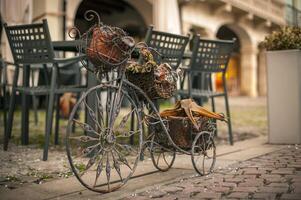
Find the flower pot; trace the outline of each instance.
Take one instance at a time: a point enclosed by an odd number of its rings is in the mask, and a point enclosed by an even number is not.
[[[268,95],[267,99],[268,103],[268,117],[269,133],[268,137],[269,143],[282,144],[292,144],[301,143],[301,50],[283,50],[279,51],[267,51],[267,71]]]

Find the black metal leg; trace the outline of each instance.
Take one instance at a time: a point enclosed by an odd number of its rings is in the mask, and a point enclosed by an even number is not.
[[[212,109],[213,112],[216,112],[215,106],[215,102],[214,97],[211,97],[211,101]],[[218,134],[217,124],[216,121],[218,121],[214,119],[213,121],[216,125],[216,132],[215,130],[214,136],[217,136]]]
[[[29,141],[29,102],[29,98],[27,94],[23,93],[22,94],[22,111],[21,134],[21,144],[24,145],[28,145]],[[29,68],[30,66],[26,65],[28,66],[23,66],[23,87],[28,87],[29,85]]]
[[[135,120],[134,113],[132,113],[131,116],[131,117],[130,131],[133,131],[134,129]],[[131,135],[130,138],[130,144],[133,145],[134,143],[134,135]],[[132,111],[134,109],[132,105],[131,108]]]
[[[60,95],[56,95],[56,109],[55,124],[55,137],[54,141],[55,145],[58,145],[59,143],[59,127],[60,113],[60,109],[59,105],[60,99]]]
[[[36,126],[38,123],[38,107],[37,109],[38,105],[38,100],[36,95],[33,95],[32,98],[33,107],[34,111],[34,120]],[[34,74],[34,69],[32,72],[32,86],[34,86],[34,77],[35,79]]]
[[[225,97],[225,101],[226,111],[228,123],[229,141],[230,145],[233,145],[233,142],[232,127],[230,113],[230,111],[228,97],[227,91],[226,80],[225,76],[223,76],[224,87]]]
[[[12,88],[12,93],[9,106],[9,109],[7,123],[4,136],[4,142],[3,149],[6,151],[8,148],[8,144],[10,136],[11,138],[12,127],[13,117],[15,108],[16,90],[17,83],[19,74],[19,66],[16,66],[14,74],[14,76]]]
[[[48,158],[48,150],[50,139],[50,134],[52,129],[53,115],[54,106],[55,96],[56,79],[57,75],[57,66],[54,66],[52,72],[50,90],[49,99],[47,112],[46,119],[46,125],[45,138],[45,142],[43,156],[43,161],[46,161]]]
[[[215,99],[213,98],[216,98],[212,96],[211,99],[211,104],[213,113],[214,112],[216,112],[215,103]],[[209,79],[208,77],[209,87],[210,91],[213,91],[212,77],[210,73]],[[219,135],[218,134],[218,130],[216,126],[215,136]],[[216,125],[217,127],[216,121],[215,119],[214,122]]]
[[[144,141],[144,140],[145,136],[144,138],[145,130],[145,126],[143,122],[142,127],[142,141]],[[143,161],[144,159],[144,151],[141,151],[140,157],[140,161]]]
[[[3,115],[4,129],[4,133],[7,127],[7,99],[5,98],[7,98],[6,94],[7,96],[6,91],[6,85],[4,84],[2,88],[3,94]]]

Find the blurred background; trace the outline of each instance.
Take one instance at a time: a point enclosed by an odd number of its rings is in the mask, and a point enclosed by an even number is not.
[[[167,0],[56,0],[0,0],[1,12],[1,24],[5,22],[9,24],[36,23],[47,17],[50,29],[52,40],[69,40],[68,29],[74,26],[78,27],[82,33],[89,28],[91,24],[84,20],[84,11],[92,9],[100,13],[101,19],[104,23],[120,27],[124,29],[138,41],[143,40],[148,25],[153,24],[157,30],[165,31],[184,34],[199,33],[201,37],[210,38],[228,39],[237,38],[237,43],[229,65],[227,76],[230,95],[244,95],[253,97],[266,95],[266,72],[265,57],[262,49],[259,48],[259,43],[263,40],[266,35],[279,28],[286,25],[290,25],[301,26],[301,0]],[[1,57],[5,60],[12,60],[4,32],[0,26],[1,38]],[[221,77],[216,76],[215,85],[217,89],[220,87]],[[12,79],[12,73],[8,72],[8,82],[11,83]]]

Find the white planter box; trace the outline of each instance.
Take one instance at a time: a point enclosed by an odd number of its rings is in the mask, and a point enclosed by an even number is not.
[[[301,144],[301,50],[284,50],[282,51],[267,51],[267,71],[268,97],[267,95],[268,107],[269,143],[282,144]]]

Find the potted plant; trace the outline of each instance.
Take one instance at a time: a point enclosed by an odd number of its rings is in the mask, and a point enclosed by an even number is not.
[[[269,143],[284,144],[292,144],[301,143],[301,49],[301,27],[285,27],[280,30],[266,37],[262,44],[267,50],[266,54],[267,62],[267,66],[268,112],[269,134]]]

